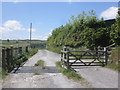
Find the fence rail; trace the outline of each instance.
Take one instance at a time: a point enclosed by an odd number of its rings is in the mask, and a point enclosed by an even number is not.
[[[61,49],[61,61],[63,61],[66,67],[67,65],[67,68],[71,68],[73,66],[102,66],[100,65],[104,66],[102,65],[107,65],[108,57],[107,49],[105,47],[104,50],[98,50],[90,51],[92,50],[82,51],[75,51],[69,50],[69,48],[68,47],[64,47],[62,51]]]
[[[20,62],[18,60],[22,57],[24,52],[28,52],[29,47],[27,46],[25,47],[14,47],[6,48],[2,48],[2,68],[7,71],[10,72],[14,67],[15,69],[15,67],[20,65],[21,64],[16,62]]]

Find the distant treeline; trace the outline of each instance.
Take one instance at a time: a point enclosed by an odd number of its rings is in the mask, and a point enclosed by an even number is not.
[[[96,12],[92,10],[87,13],[89,14],[87,14],[84,12],[76,17],[72,15],[68,23],[65,23],[67,24],[63,26],[63,25],[59,27],[54,30],[53,29],[52,35],[48,38],[47,43],[47,47],[60,47],[66,45],[73,47],[77,47],[86,46],[88,48],[98,47],[99,46],[104,47],[114,43],[117,45],[119,45],[120,43],[120,32],[118,30],[120,22],[120,17],[119,17],[116,19],[110,20],[106,20],[106,22],[103,18],[99,19],[97,17],[95,13]]]

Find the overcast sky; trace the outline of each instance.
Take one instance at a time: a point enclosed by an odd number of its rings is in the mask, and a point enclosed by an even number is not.
[[[29,29],[31,21],[33,25],[32,35],[32,39],[36,39],[45,40],[51,35],[52,30],[62,25],[65,25],[68,21],[69,18],[70,20],[71,15],[77,16],[79,14],[83,11],[88,12],[89,10],[93,10],[96,11],[96,16],[97,14],[98,18],[104,17],[104,19],[111,19],[115,18],[117,13],[118,7],[118,3],[116,2],[73,2],[70,0],[68,1],[70,2],[18,2],[18,0],[17,0],[13,2],[3,2],[2,5],[2,26],[0,26],[0,33],[2,33],[2,35],[0,38],[5,39],[17,39],[15,40],[22,39],[28,39],[29,37]]]

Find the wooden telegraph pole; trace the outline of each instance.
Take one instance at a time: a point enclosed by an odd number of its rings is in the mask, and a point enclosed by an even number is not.
[[[31,43],[32,31],[32,23],[30,23],[30,46],[31,48]]]

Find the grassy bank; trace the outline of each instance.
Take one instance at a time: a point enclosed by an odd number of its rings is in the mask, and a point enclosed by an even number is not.
[[[47,47],[46,49],[53,52],[58,53],[60,54],[63,47]]]
[[[111,55],[109,58],[109,62],[108,62],[107,66],[104,67],[109,68],[120,72],[120,46],[117,46],[116,48],[112,50]]]
[[[59,67],[58,71],[56,72],[59,72],[66,76],[68,79],[71,79],[75,81],[79,82],[84,85],[88,85],[86,86],[90,87],[88,82],[82,77],[74,71],[71,69],[67,69],[63,67],[62,68],[63,62],[59,61],[57,63],[56,61],[56,66]]]

